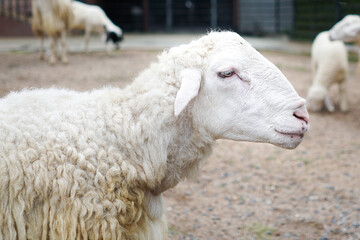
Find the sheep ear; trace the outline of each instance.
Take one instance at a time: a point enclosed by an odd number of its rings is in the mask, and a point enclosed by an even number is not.
[[[179,90],[177,93],[174,105],[174,112],[176,118],[185,108],[188,105],[191,100],[197,96],[199,91],[201,80],[201,73],[202,72],[197,69],[184,69],[180,74],[181,85]]]

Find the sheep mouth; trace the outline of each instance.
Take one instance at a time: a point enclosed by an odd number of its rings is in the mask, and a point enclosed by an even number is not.
[[[295,139],[300,139],[304,138],[304,136],[305,134],[301,132],[287,132],[279,131],[275,129],[275,133],[276,131],[277,133],[282,135],[288,137]]]

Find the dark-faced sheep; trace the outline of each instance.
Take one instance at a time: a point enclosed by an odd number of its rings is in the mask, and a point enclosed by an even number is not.
[[[116,48],[119,48],[119,45],[123,38],[123,33],[122,29],[117,26],[108,18],[103,10],[99,6],[86,4],[78,1],[73,1],[72,4],[73,16],[74,14],[71,26],[72,29],[78,29],[86,31],[84,36],[85,44],[84,49],[86,53],[90,49],[88,49],[90,33],[94,31],[105,35],[106,48],[108,52],[110,51],[109,42],[113,42]]]

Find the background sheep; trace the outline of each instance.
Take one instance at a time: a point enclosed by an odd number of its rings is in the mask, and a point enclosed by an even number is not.
[[[159,56],[158,62],[153,64],[125,89],[109,88],[80,93],[74,91],[53,89],[25,91],[11,94],[0,100],[0,211],[0,238],[5,239],[39,239],[43,238],[60,239],[88,238],[95,239],[165,239],[166,225],[161,194],[183,179],[196,176],[201,162],[210,154],[216,139],[222,138],[243,141],[268,142],[284,148],[294,148],[301,142],[308,127],[308,114],[305,107],[305,100],[299,97],[292,86],[279,70],[255,50],[237,34],[229,32],[214,32],[188,44],[173,48]]]
[[[72,15],[71,4],[71,0],[32,0],[32,28],[35,35],[39,36],[41,40],[40,47],[40,58],[43,59],[44,57],[44,41],[45,35],[51,36],[50,55],[49,62],[53,65],[56,61],[56,50],[58,41],[60,37],[60,39],[62,50],[61,55],[61,59],[63,63],[68,63],[67,54],[66,36],[68,29],[69,31]]]
[[[329,89],[332,85],[337,84],[339,88],[340,104],[340,108],[343,112],[348,110],[346,95],[346,80],[348,72],[348,64],[346,47],[342,41],[330,41],[329,36],[329,32],[325,31],[318,34],[313,43],[311,51],[311,66],[313,78],[313,82],[308,92],[308,96],[307,98],[309,111],[320,111],[323,107],[325,102],[326,107],[330,112],[334,112],[334,106],[329,95]]]
[[[360,16],[358,15],[347,15],[340,21],[332,27],[329,31],[329,33],[331,40],[341,40],[345,42],[353,42],[357,44],[358,45],[360,45]]]
[[[74,29],[78,29],[85,30],[85,52],[88,52],[88,47],[90,34],[92,31],[96,31],[100,33],[106,33],[106,44],[111,40],[117,48],[119,48],[119,44],[123,37],[123,33],[121,29],[117,26],[112,23],[110,19],[106,16],[105,12],[99,7],[94,5],[89,5],[81,2],[73,1],[72,6],[74,17],[71,26]],[[109,50],[108,45],[106,50]]]
[[[357,45],[358,49],[358,59],[360,59],[360,16],[358,15],[347,15],[340,21],[332,27],[329,31],[330,39],[333,40],[339,40],[350,43],[354,43]],[[360,61],[358,61],[357,71],[357,75],[359,79],[360,77]]]

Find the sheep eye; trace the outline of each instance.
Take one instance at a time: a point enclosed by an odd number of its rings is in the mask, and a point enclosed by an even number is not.
[[[219,71],[218,76],[222,78],[227,78],[233,76],[235,72],[232,70],[227,70],[229,71],[220,72]]]

